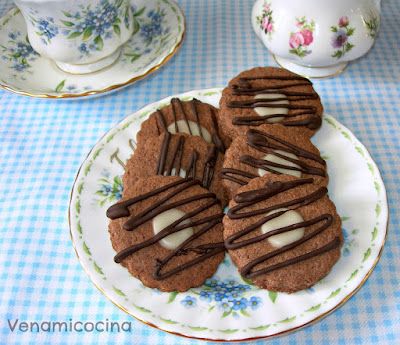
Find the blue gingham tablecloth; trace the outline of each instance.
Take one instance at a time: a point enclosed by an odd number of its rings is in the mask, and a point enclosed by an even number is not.
[[[194,89],[224,86],[230,79],[241,71],[256,66],[276,65],[274,61],[253,34],[249,19],[253,1],[234,0],[230,1],[204,0],[200,1],[180,0],[179,4],[186,16],[187,30],[184,42],[176,55],[161,69],[135,84],[113,93],[90,99],[70,100],[35,99],[0,90],[0,253],[0,344],[94,344],[113,343],[155,344],[195,344],[201,342],[165,333],[135,320],[113,305],[91,282],[77,260],[70,238],[68,222],[68,207],[71,188],[78,170],[93,145],[111,128],[127,115],[150,103],[170,95]],[[382,3],[382,23],[376,44],[368,55],[350,65],[344,73],[331,79],[315,80],[314,87],[321,97],[326,111],[350,129],[367,148],[378,165],[387,188],[390,208],[389,229],[386,244],[378,264],[368,280],[354,296],[340,308],[320,321],[284,336],[267,340],[258,340],[253,343],[290,344],[387,344],[400,343],[400,232],[399,227],[400,209],[400,134],[400,51],[398,43],[400,20],[400,1],[387,0]],[[13,323],[17,318],[21,322],[65,321],[98,322],[132,322],[132,332],[31,332],[11,331],[9,322]],[[0,15],[5,14],[14,4],[9,0],[0,1]]]

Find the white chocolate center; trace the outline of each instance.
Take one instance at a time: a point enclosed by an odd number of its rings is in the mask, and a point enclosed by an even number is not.
[[[183,178],[185,178],[186,174],[186,170],[185,170],[181,168],[179,172],[179,173],[178,177],[179,176]],[[176,174],[176,168],[174,168],[176,167],[172,168],[170,176],[175,176]],[[164,176],[168,176],[165,174],[167,174],[165,170],[163,174]]]
[[[275,154],[269,153],[262,159],[266,161],[290,167],[301,168],[296,164],[283,158],[276,156]],[[285,174],[291,175],[300,178],[301,176],[301,171],[288,169],[277,167],[271,166],[267,164],[268,167],[280,173]],[[275,153],[285,156],[292,159],[299,160],[299,159],[295,154],[284,151],[278,150],[274,150]],[[262,178],[265,174],[269,174],[272,172],[262,169],[258,169],[258,173]]]
[[[261,232],[264,234],[274,230],[278,229],[298,223],[303,222],[304,220],[301,215],[297,212],[293,210],[289,210],[286,208],[282,208],[274,210],[268,213],[267,216],[281,211],[287,211],[279,216],[265,223],[261,227]],[[301,227],[293,230],[269,237],[268,240],[274,247],[279,248],[294,242],[302,238],[305,232],[305,228]]]
[[[153,230],[155,235],[157,234],[171,224],[186,215],[183,211],[173,208],[162,213],[153,218]],[[172,250],[176,249],[176,248],[191,236],[193,235],[194,231],[192,227],[189,227],[167,236],[160,240],[159,244],[165,248]],[[178,224],[178,226],[190,223],[190,219],[186,219]]]
[[[187,124],[185,120],[178,120],[176,122],[178,129],[178,133],[185,133],[191,135],[189,134],[196,136],[203,136],[204,140],[209,143],[211,143],[212,139],[211,135],[207,129],[202,126],[200,126],[201,130],[200,134],[199,128],[196,122],[192,121],[188,121],[189,125],[189,127]],[[176,134],[175,122],[174,122],[168,126],[167,130],[172,134]],[[189,132],[189,128],[190,126],[190,130]]]
[[[274,107],[255,107],[254,110],[258,115],[263,116],[274,115],[278,114],[287,115],[289,111],[290,110],[286,108]],[[274,104],[290,104],[289,100],[287,100],[287,97],[283,94],[275,93],[271,93],[273,94],[259,94],[254,97],[254,99],[267,99],[286,98],[283,100],[273,101],[269,101],[265,103],[269,105]],[[271,123],[276,123],[281,121],[285,118],[283,117],[272,117],[266,120]]]

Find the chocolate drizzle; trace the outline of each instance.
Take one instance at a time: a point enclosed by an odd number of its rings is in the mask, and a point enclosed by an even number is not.
[[[170,151],[171,133],[166,132],[163,139],[158,158],[155,174],[158,175],[172,176],[173,168],[175,168],[175,175],[180,176],[182,165],[182,160],[185,143],[185,137],[180,135],[172,150],[172,155],[170,160],[167,165],[168,153]],[[199,153],[194,149],[190,152],[188,164],[183,168],[186,172],[185,177],[195,179],[197,178],[201,180],[201,183],[204,188],[209,189],[213,180],[216,162],[218,157],[218,151],[214,145],[210,145],[204,153],[203,167],[202,176],[200,177],[196,176],[196,169]]]
[[[237,125],[257,126],[270,123],[269,120],[275,118],[284,118],[282,124],[286,126],[305,126],[310,129],[318,129],[321,125],[321,117],[316,114],[317,110],[315,106],[303,105],[294,104],[298,101],[311,100],[319,98],[316,92],[296,92],[285,90],[289,88],[301,86],[311,86],[312,84],[308,79],[298,76],[262,76],[258,77],[249,77],[239,78],[238,85],[232,85],[232,95],[243,96],[253,96],[261,94],[277,95],[277,97],[235,101],[231,101],[227,103],[227,107],[232,108],[241,108],[250,109],[258,107],[265,108],[284,108],[289,110],[288,114],[274,114],[262,116],[252,116],[236,117],[232,120],[232,124]],[[267,87],[252,87],[250,82],[253,80],[272,80],[283,81],[283,83]],[[275,103],[284,100],[289,100],[290,104],[280,103]],[[298,120],[292,118],[307,115],[305,118]],[[279,96],[280,95],[285,95],[285,97]],[[296,81],[291,83],[289,81]]]
[[[167,278],[215,255],[225,251],[224,243],[217,243],[203,244],[196,247],[190,247],[190,244],[196,239],[211,229],[222,221],[223,214],[219,213],[184,224],[180,224],[185,220],[195,216],[220,203],[213,193],[205,193],[182,199],[172,203],[166,203],[173,197],[181,193],[185,193],[188,188],[200,184],[200,181],[186,178],[174,182],[140,196],[118,203],[110,207],[107,211],[107,217],[114,219],[124,217],[128,217],[131,215],[129,207],[137,203],[173,189],[159,201],[154,203],[145,210],[129,219],[123,226],[124,230],[131,231],[165,211],[174,208],[200,200],[211,199],[174,222],[165,228],[156,235],[145,241],[128,247],[117,254],[114,259],[117,263],[122,262],[125,258],[144,248],[155,244],[166,236],[187,228],[202,225],[204,226],[182,243],[165,258],[161,260],[157,260],[155,266],[153,273],[153,278],[159,280]],[[184,255],[192,251],[199,255],[195,258],[165,273],[161,273],[162,268],[175,256]]]
[[[298,80],[302,81],[302,85],[312,85],[311,81],[306,78],[299,76],[294,75],[290,76],[269,76],[247,77],[243,77],[239,78],[238,83],[240,88],[251,88],[251,83],[250,85],[249,81],[262,79],[265,80],[276,80],[289,81],[294,80],[298,81]],[[274,86],[275,90],[277,88],[282,88],[297,85],[299,85],[299,83],[294,83],[296,84],[289,84],[281,85],[276,87]]]
[[[209,189],[211,185],[214,175],[215,167],[218,154],[217,150],[215,146],[211,146],[213,147],[208,147],[205,155],[203,165],[203,169],[202,184],[204,188]]]
[[[247,265],[242,268],[241,273],[244,276],[250,279],[254,278],[262,274],[266,274],[275,270],[289,266],[314,257],[339,247],[341,242],[339,237],[335,237],[332,241],[320,248],[289,260],[268,267],[251,273],[249,273],[255,266],[279,254],[284,251],[291,249],[286,246],[281,248],[281,249],[273,252],[268,255],[263,256]]]
[[[303,227],[314,225],[318,225],[317,229],[298,240],[285,246],[260,257],[250,262],[242,268],[241,275],[250,279],[313,257],[339,247],[341,240],[337,237],[326,245],[318,249],[308,253],[256,271],[251,271],[254,267],[278,255],[293,249],[315,237],[329,227],[333,222],[333,216],[329,214],[324,214],[308,220],[287,226],[238,242],[235,241],[257,229],[267,222],[284,214],[287,211],[278,211],[262,218],[226,239],[225,242],[226,249],[237,249],[266,239],[272,236]],[[326,195],[328,190],[322,186],[312,193],[307,195],[271,206],[251,211],[243,212],[239,212],[244,209],[266,200],[283,192],[294,188],[308,184],[313,183],[313,178],[301,179],[285,182],[267,182],[264,188],[258,190],[240,193],[236,195],[234,199],[238,204],[230,209],[227,214],[230,219],[240,219],[268,213],[281,208],[290,208],[290,210],[295,210],[306,205],[310,204]]]
[[[294,159],[274,151],[277,150],[287,152],[303,158],[311,160],[322,165],[326,165],[326,162],[318,156],[308,151],[302,149],[297,146],[270,134],[255,129],[251,129],[246,132],[247,139],[246,144],[258,151],[278,157],[297,165],[297,167],[276,163],[263,159],[257,159],[252,156],[246,155],[239,157],[239,162],[246,164],[255,168],[262,169],[274,174],[280,175],[282,173],[272,168],[283,168],[289,170],[299,171],[303,174],[314,175],[326,177],[324,169],[312,166],[298,159]],[[240,185],[246,185],[248,181],[259,176],[254,174],[248,173],[242,170],[231,168],[223,168],[220,172],[220,177],[236,183]],[[236,176],[248,178],[248,180],[244,180],[237,177]]]
[[[181,117],[186,124],[190,135],[193,135],[191,128],[189,124],[189,118],[185,111],[181,101],[177,98],[171,98],[171,106],[174,124],[175,128],[175,132],[178,133],[179,131],[177,120],[178,121]],[[222,154],[225,152],[225,147],[218,133],[218,126],[215,114],[213,109],[211,107],[211,115],[212,131],[211,136],[212,142]],[[197,105],[202,102],[194,98],[193,100],[189,101],[192,117],[197,126],[200,136],[204,138],[203,132],[201,124],[201,120],[198,113]],[[157,110],[157,126],[159,134],[160,135],[168,131],[166,123],[165,118],[161,110]]]

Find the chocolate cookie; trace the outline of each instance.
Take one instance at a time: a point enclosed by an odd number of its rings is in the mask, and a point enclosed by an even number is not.
[[[248,183],[251,179],[262,176],[269,173],[276,174],[288,174],[300,178],[313,177],[316,184],[323,186],[327,186],[328,182],[328,176],[325,162],[321,157],[318,149],[313,145],[308,137],[300,132],[295,128],[286,127],[280,124],[274,124],[270,125],[263,125],[256,128],[248,130],[246,134],[238,137],[234,140],[225,154],[225,159],[220,175],[231,199],[235,195],[238,188]]]
[[[185,133],[190,135],[201,136],[207,143],[212,143],[223,153],[225,150],[226,144],[230,142],[220,133],[216,117],[218,110],[212,106],[195,99],[183,102],[176,98],[172,98],[170,104],[162,108],[151,114],[147,120],[142,123],[141,128],[137,135],[137,141],[139,145],[150,137],[154,137],[159,136],[167,131],[173,134],[178,133]]]
[[[109,225],[109,231],[113,248],[117,253],[114,259],[128,269],[133,276],[141,280],[144,285],[164,291],[185,291],[192,287],[197,287],[203,284],[205,280],[213,275],[224,257],[223,228],[221,221],[223,216],[222,209],[214,194],[206,190],[200,186],[200,181],[176,176],[154,176],[139,181],[133,185],[125,185],[122,199],[107,210],[107,216],[112,219]]]
[[[164,175],[168,176],[173,175],[184,177],[196,178],[200,180],[203,187],[215,193],[220,200],[223,207],[227,205],[228,201],[225,189],[221,187],[221,179],[219,175],[223,162],[223,154],[219,152],[213,144],[207,144],[201,137],[182,134],[171,134],[167,132],[161,136],[149,138],[146,142],[138,146],[133,156],[128,160],[123,178],[123,185],[133,185],[137,180],[156,175]]]
[[[225,245],[233,261],[237,265],[242,276],[253,281],[259,287],[273,291],[292,293],[312,286],[327,275],[340,256],[343,239],[341,228],[341,220],[337,213],[334,205],[327,196],[327,188],[313,184],[313,178],[299,179],[289,175],[274,175],[270,174],[251,180],[249,184],[240,188],[238,193],[230,203],[230,208],[223,220]]]
[[[249,129],[263,124],[280,123],[286,126],[299,128],[310,137],[321,125],[321,119],[323,108],[318,95],[313,88],[311,82],[307,79],[281,68],[269,67],[257,67],[241,73],[230,81],[227,87],[223,90],[220,102],[220,110],[218,114],[218,122],[225,135],[233,140],[238,135],[242,135]]]

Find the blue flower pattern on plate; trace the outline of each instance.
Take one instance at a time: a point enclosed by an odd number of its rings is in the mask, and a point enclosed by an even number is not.
[[[248,317],[250,316],[246,310],[255,310],[263,305],[262,298],[253,296],[249,299],[244,296],[253,291],[252,287],[246,284],[237,283],[236,280],[232,279],[221,281],[215,277],[207,280],[198,293],[195,289],[190,290],[194,293],[199,295],[199,300],[210,304],[209,312],[210,311],[216,308],[222,312],[221,318],[230,315],[236,318],[240,317],[241,314]],[[187,296],[180,302],[186,307],[187,302],[192,296]],[[191,306],[195,306],[195,302],[192,302]]]
[[[344,237],[344,241],[342,249],[342,254],[345,258],[346,257],[350,255],[351,248],[359,246],[357,241],[353,236],[358,234],[358,229],[356,229],[352,230],[350,234],[343,228],[342,229],[343,235]]]
[[[116,202],[122,198],[122,194],[123,188],[122,181],[120,176],[116,176],[112,179],[110,179],[107,173],[103,173],[104,177],[105,178],[99,179],[100,187],[96,194],[101,197],[101,200],[97,200],[102,207],[106,202]]]
[[[358,229],[354,229],[350,232],[349,232],[344,228],[342,228],[343,235],[344,239],[344,242],[342,248],[342,253],[343,257],[348,257],[350,254],[351,249],[358,246],[358,242],[356,239],[356,235],[357,235],[359,231]],[[348,217],[342,217],[342,222],[344,222],[350,220],[350,218]]]
[[[196,306],[197,304],[197,299],[193,297],[189,296],[185,296],[187,297],[183,300],[181,302],[182,305],[187,308],[192,308]]]
[[[250,307],[254,310],[257,309],[263,305],[262,299],[259,297],[257,297],[253,296],[252,298],[251,296],[249,303]]]

